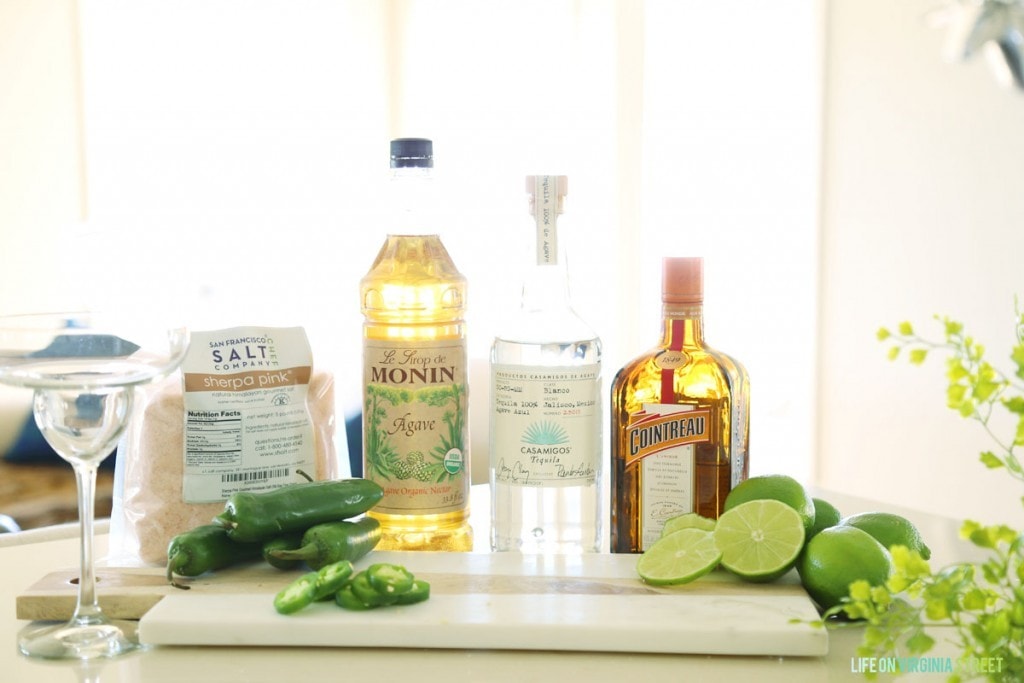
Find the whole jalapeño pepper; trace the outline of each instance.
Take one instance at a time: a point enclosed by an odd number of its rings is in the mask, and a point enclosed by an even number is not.
[[[258,558],[261,554],[260,544],[236,542],[229,537],[226,529],[219,525],[207,524],[195,528],[174,537],[168,545],[167,581],[178,588],[188,588],[174,582],[174,575],[194,577],[206,572],[230,566],[237,563]]]
[[[378,543],[381,537],[380,523],[376,519],[369,517],[364,517],[357,520],[343,520],[316,525],[310,528],[303,534],[300,547],[292,550],[269,550],[268,555],[276,561],[298,560],[303,561],[313,569],[319,569],[327,565],[344,560],[354,561],[368,554]]]
[[[318,524],[355,517],[364,513],[383,498],[383,490],[377,483],[360,478],[290,484],[265,492],[237,492],[227,500],[224,511],[213,520],[224,527],[232,540],[240,542],[258,542],[293,531],[301,531]]]

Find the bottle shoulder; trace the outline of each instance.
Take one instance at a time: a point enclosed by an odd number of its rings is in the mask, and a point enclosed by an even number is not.
[[[557,343],[586,343],[601,348],[601,340],[593,328],[587,323],[570,307],[545,309],[520,309],[507,318],[495,335],[494,343],[527,343],[534,344]]]
[[[365,287],[383,281],[415,284],[420,281],[444,282],[465,286],[466,278],[459,270],[438,235],[389,234],[360,284]]]
[[[671,371],[675,377],[674,384],[684,387],[691,386],[698,387],[697,393],[728,394],[732,383],[731,378],[735,371],[716,352],[706,347],[687,347],[680,351],[670,349],[664,346],[656,346],[634,358],[622,366],[612,382],[616,388],[623,387],[658,384],[662,382],[664,371]]]
[[[726,368],[736,361],[706,345],[696,346],[689,345],[677,350],[661,344],[649,348],[626,363],[623,368],[643,367],[651,363],[670,363],[672,367],[680,367],[698,365],[711,364]]]
[[[461,319],[466,306],[467,294],[467,282],[465,276],[460,273],[437,235],[389,235],[369,270],[360,281],[361,309],[365,316],[408,323]]]
[[[491,345],[489,359],[492,366],[553,367],[577,368],[589,366],[598,368],[598,374],[602,363],[603,350],[599,339],[571,340],[563,341],[546,339],[537,341],[529,340],[513,340],[496,338]]]

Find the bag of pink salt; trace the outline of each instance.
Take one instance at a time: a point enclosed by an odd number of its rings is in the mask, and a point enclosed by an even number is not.
[[[119,447],[115,470],[115,492],[110,531],[110,557],[120,563],[165,564],[167,547],[172,537],[210,521],[224,509],[224,502],[236,491],[262,491],[297,482],[338,478],[341,474],[335,446],[335,407],[333,374],[314,370],[308,340],[302,328],[240,327],[193,333],[191,346],[179,372],[162,383],[138,392],[135,416]]]

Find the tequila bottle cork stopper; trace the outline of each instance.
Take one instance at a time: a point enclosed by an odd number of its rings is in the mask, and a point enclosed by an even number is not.
[[[525,179],[526,192],[529,196],[530,214],[534,214],[537,204],[537,196],[553,198],[556,213],[561,215],[564,211],[564,200],[568,193],[568,177],[564,175],[528,175]]]
[[[663,273],[662,300],[666,303],[703,303],[703,257],[665,257],[663,261]]]

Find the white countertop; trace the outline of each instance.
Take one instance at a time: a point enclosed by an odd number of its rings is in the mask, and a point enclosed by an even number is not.
[[[740,657],[572,652],[545,652],[421,649],[157,647],[114,660],[102,660],[92,664],[33,661],[17,653],[16,634],[25,623],[14,618],[16,596],[48,572],[76,565],[79,545],[74,526],[27,532],[0,538],[0,566],[3,572],[0,593],[8,616],[0,621],[0,669],[0,679],[8,683],[92,681],[110,683],[145,681],[176,683],[207,683],[363,680],[407,680],[421,682],[484,681],[490,683],[554,680],[576,680],[713,681],[804,682],[864,680],[862,674],[853,671],[862,629],[851,627],[830,630],[830,651],[827,657]],[[906,514],[918,525],[933,551],[933,568],[970,557],[970,547],[958,538],[959,521],[923,515],[840,495],[823,494],[847,514],[881,508]],[[485,496],[475,495],[475,519],[487,518],[487,508],[479,506]],[[944,681],[939,674],[920,674],[898,680]],[[931,656],[955,656],[956,650],[942,643]],[[107,538],[102,533],[97,536],[96,549],[99,558],[106,552]],[[486,528],[478,528],[477,547],[487,549]]]

